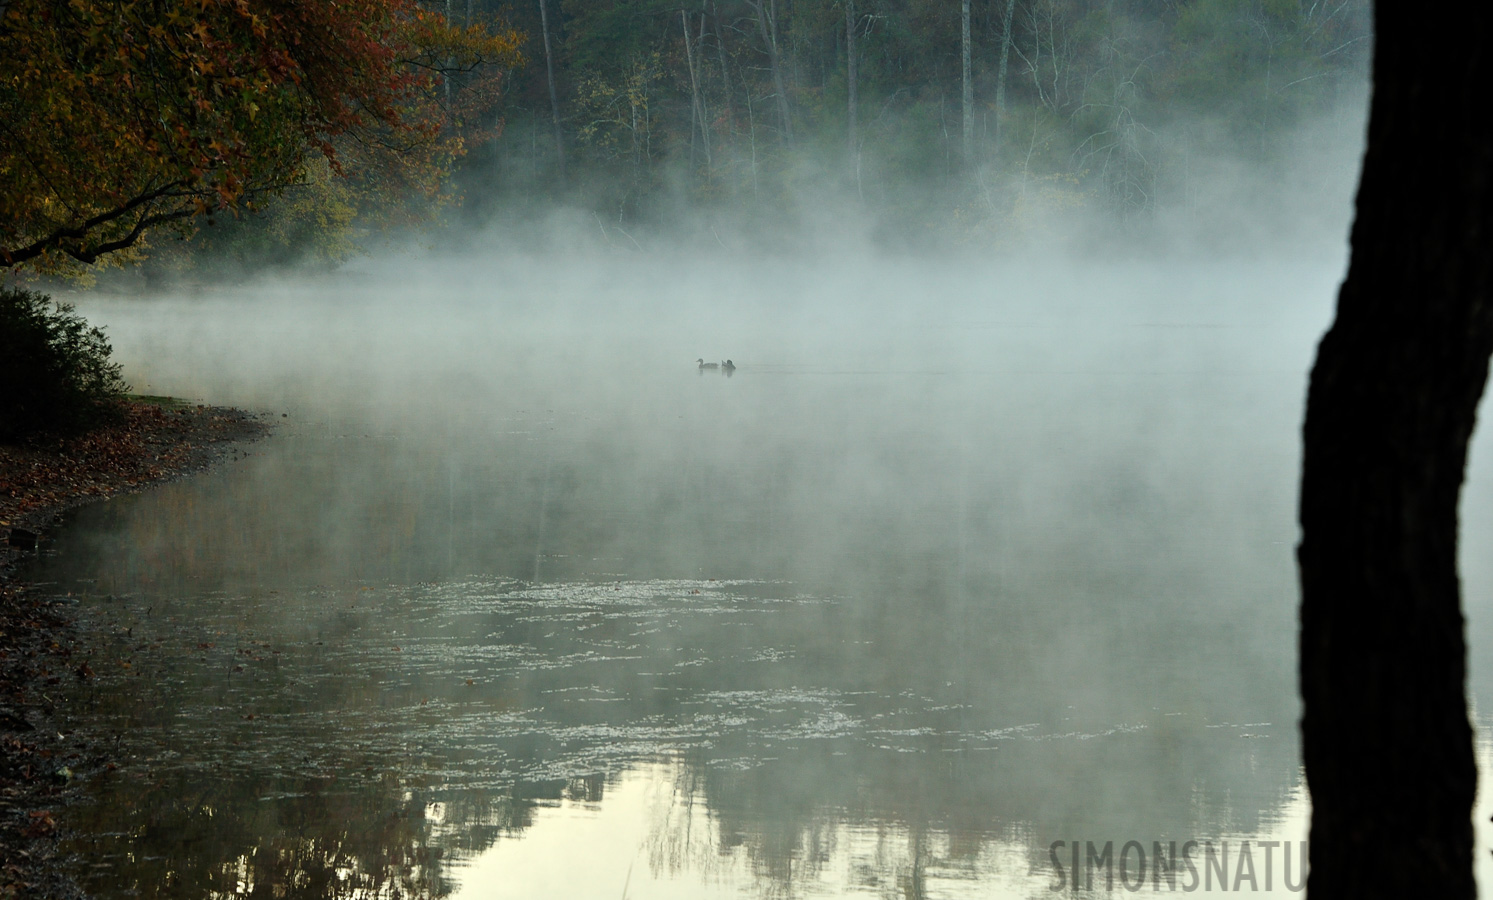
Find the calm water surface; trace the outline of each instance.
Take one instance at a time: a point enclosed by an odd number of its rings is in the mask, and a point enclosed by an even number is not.
[[[78,876],[97,897],[1039,897],[1053,894],[1052,842],[1201,841],[1290,841],[1295,883],[1307,810],[1295,727],[1293,519],[1298,419],[1312,347],[1330,312],[1336,266],[1113,266],[1080,272],[904,262],[765,267],[603,260],[563,269],[520,261],[371,268],[315,283],[154,301],[93,301],[138,389],[266,410],[279,428],[218,471],[77,512],[33,574],[78,600],[99,675],[72,691],[71,727],[111,735],[117,770],[92,777],[67,817]],[[1475,675],[1487,669],[1477,648],[1490,574],[1468,555]],[[1477,461],[1468,498],[1469,545],[1493,533]],[[695,369],[700,356],[735,360],[734,376]],[[1264,860],[1255,846],[1256,894],[1267,894]],[[1276,848],[1270,888],[1288,891]]]

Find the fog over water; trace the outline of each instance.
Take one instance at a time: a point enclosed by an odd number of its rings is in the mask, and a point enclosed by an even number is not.
[[[74,689],[79,730],[122,730],[119,772],[99,777],[69,814],[80,877],[97,896],[396,896],[532,897],[1043,896],[1052,892],[1052,841],[1188,841],[1301,840],[1307,812],[1296,729],[1294,511],[1305,378],[1346,262],[1344,251],[1226,259],[931,258],[856,252],[801,256],[577,250],[523,256],[494,250],[364,261],[338,273],[148,299],[87,297],[82,309],[106,328],[135,390],[266,411],[276,431],[216,471],[76,512],[31,574],[75,595],[100,652],[96,679]],[[1464,567],[1476,694],[1490,676],[1488,537],[1493,534],[1488,441],[1478,441],[1465,500]]]

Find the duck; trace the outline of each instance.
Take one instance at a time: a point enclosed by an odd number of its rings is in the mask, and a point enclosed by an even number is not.
[[[715,362],[707,363],[701,358],[697,360],[699,369],[703,370],[708,369],[716,369],[720,368],[720,364]]]
[[[736,368],[732,360],[728,359],[721,365],[722,370],[729,374],[735,370]]]

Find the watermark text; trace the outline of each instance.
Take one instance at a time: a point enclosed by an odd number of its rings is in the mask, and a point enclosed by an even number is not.
[[[1196,891],[1255,892],[1282,889],[1293,892],[1304,891],[1307,854],[1306,841],[1244,840],[1149,842],[1130,840],[1122,843],[1058,840],[1048,847],[1054,878],[1049,890],[1070,892],[1120,889],[1131,892]]]

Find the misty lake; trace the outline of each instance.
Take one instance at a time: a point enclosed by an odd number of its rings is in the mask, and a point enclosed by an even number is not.
[[[1153,841],[1227,845],[1229,889],[1296,897],[1308,804],[1300,772],[1295,681],[1295,499],[1299,422],[1313,345],[1328,321],[1342,262],[1006,264],[849,257],[817,261],[578,258],[366,262],[336,276],[152,300],[88,297],[82,311],[106,327],[135,390],[264,411],[276,430],[214,471],[74,512],[27,576],[76,601],[98,677],[68,688],[67,726],[110,736],[117,769],[89,779],[64,817],[75,876],[96,897],[1042,897],[1070,887],[1072,845],[1141,842],[1151,891]],[[1489,672],[1490,445],[1478,441],[1465,502],[1464,562],[1475,695]],[[697,369],[697,357],[735,362],[734,373]]]

